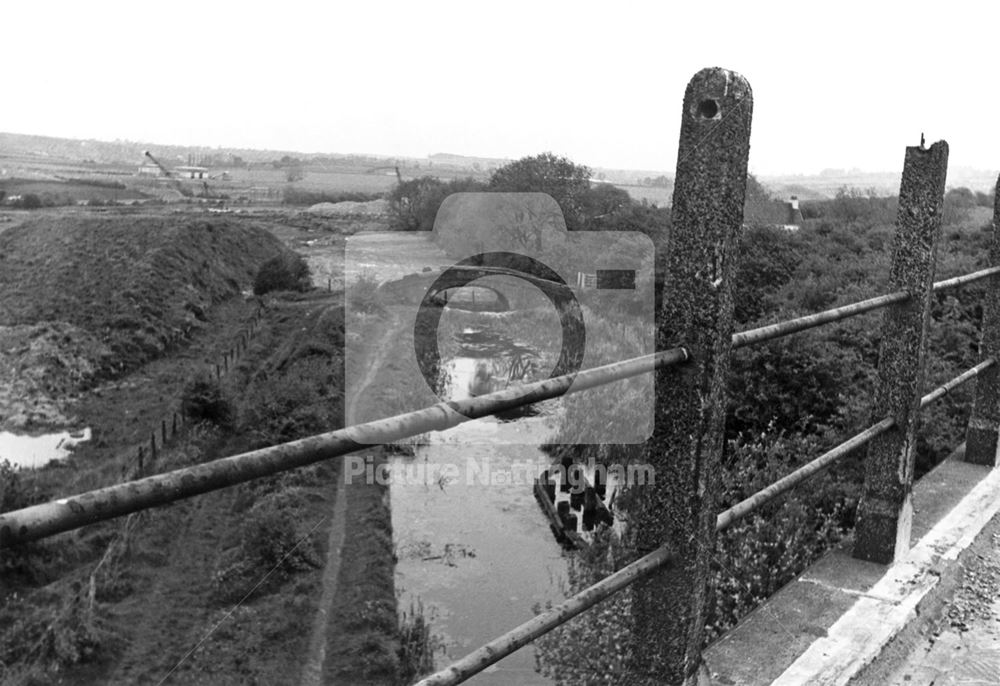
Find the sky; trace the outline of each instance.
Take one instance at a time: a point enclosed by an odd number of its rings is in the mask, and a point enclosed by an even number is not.
[[[172,144],[423,157],[436,151],[506,159],[551,151],[588,166],[671,171],[675,167],[682,99],[686,82],[702,67],[720,66],[747,77],[755,93],[749,167],[757,174],[811,174],[829,168],[893,171],[901,169],[905,146],[945,139],[950,143],[950,167],[1000,168],[1000,87],[996,75],[1000,3],[956,0],[947,3],[831,2],[559,2],[508,0],[501,2],[319,2],[283,1],[53,2],[8,2],[3,10],[1,132]]]

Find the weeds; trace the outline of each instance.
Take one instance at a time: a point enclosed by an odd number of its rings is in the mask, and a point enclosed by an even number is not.
[[[232,404],[224,394],[218,382],[211,379],[195,379],[188,383],[182,394],[181,403],[182,414],[189,420],[193,422],[206,422],[223,428],[230,426],[234,418],[234,412]]]
[[[409,611],[403,610],[399,617],[398,624],[399,646],[398,652],[399,664],[399,678],[401,684],[408,684],[420,677],[434,670],[434,654],[443,648],[440,638],[431,633],[431,622],[433,618],[426,615],[423,603],[418,600],[411,604]]]

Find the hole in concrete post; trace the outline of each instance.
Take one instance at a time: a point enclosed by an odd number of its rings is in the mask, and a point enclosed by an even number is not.
[[[698,113],[702,118],[711,119],[715,118],[719,112],[719,107],[717,101],[713,99],[705,99],[700,102],[698,106]]]

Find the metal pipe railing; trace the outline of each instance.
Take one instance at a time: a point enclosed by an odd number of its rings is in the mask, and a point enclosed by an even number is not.
[[[886,418],[820,456],[719,514],[717,520],[717,530],[722,530],[768,503],[828,467],[854,450],[864,445],[877,436],[892,428],[895,424],[894,418]],[[994,364],[994,358],[989,358],[943,384],[921,398],[920,406],[921,410]]]
[[[909,299],[908,291],[897,291],[892,293],[868,299],[855,303],[734,334],[732,344],[735,349],[779,338],[830,323],[842,320]],[[942,291],[969,284],[981,279],[1000,274],[1000,267],[994,267],[934,283],[932,287],[933,291]]]
[[[374,445],[382,444],[431,431],[442,431],[467,421],[639,375],[686,361],[690,357],[683,347],[506,389],[498,392],[459,401],[442,402],[427,408],[386,418],[299,440],[168,472],[9,512],[0,514],[0,548],[49,536],[97,522],[344,455]]]
[[[548,611],[511,630],[440,671],[418,682],[417,686],[452,686],[462,682],[519,649],[541,635],[570,619],[600,601],[671,562],[673,558],[665,547],[661,547]],[[896,422],[893,418],[886,418],[777,481],[719,514],[716,523],[716,531],[722,530],[780,496],[894,426]],[[924,408],[994,364],[996,360],[989,358],[938,387],[921,398],[920,409]]]
[[[688,354],[682,347],[580,372],[575,377],[568,375],[466,400],[438,404],[428,408],[308,438],[210,462],[6,513],[0,514],[0,548],[24,541],[34,540],[104,520],[350,453],[369,445],[389,442],[428,431],[443,430],[465,421],[566,394],[580,391],[685,361]],[[787,321],[734,334],[732,343],[737,348],[773,339],[860,314],[904,300],[909,296],[906,292],[901,291]],[[934,290],[953,288],[1000,273],[999,266],[935,283]]]
[[[674,561],[675,555],[664,547],[660,547],[553,608],[540,614],[455,662],[445,669],[427,677],[418,682],[417,686],[441,686],[460,683],[514,652],[549,631],[638,580],[648,576]]]

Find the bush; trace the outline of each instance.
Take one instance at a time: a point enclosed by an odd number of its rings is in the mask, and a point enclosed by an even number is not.
[[[457,179],[447,182],[427,176],[400,183],[389,196],[390,210],[390,225],[393,230],[414,231],[432,231],[437,212],[445,198],[454,193],[482,191],[486,189],[484,184],[471,178]]]
[[[213,579],[214,595],[223,602],[237,602],[251,593],[271,589],[285,581],[291,573],[322,566],[314,541],[299,526],[297,512],[299,502],[292,491],[269,493],[257,502],[247,513],[240,531],[239,545],[224,557]]]
[[[311,285],[311,279],[309,267],[300,255],[292,253],[275,257],[261,265],[255,278],[253,287],[254,295],[263,295],[269,292],[281,290],[300,291],[307,291]]]
[[[384,310],[378,293],[379,283],[373,272],[364,271],[358,277],[351,289],[349,304],[353,312],[375,313]]]
[[[382,194],[377,193],[355,192],[342,191],[338,192],[312,191],[304,190],[288,186],[283,191],[282,200],[283,204],[305,206],[323,203],[336,203],[348,201],[361,202],[369,202],[381,198]]]
[[[199,379],[191,382],[186,386],[182,394],[181,409],[184,416],[193,422],[205,422],[222,427],[229,426],[232,422],[234,415],[232,403],[225,396],[217,381],[209,379]]]
[[[14,207],[22,209],[40,209],[43,205],[42,199],[36,194],[32,193],[28,193],[23,195],[13,203]]]

